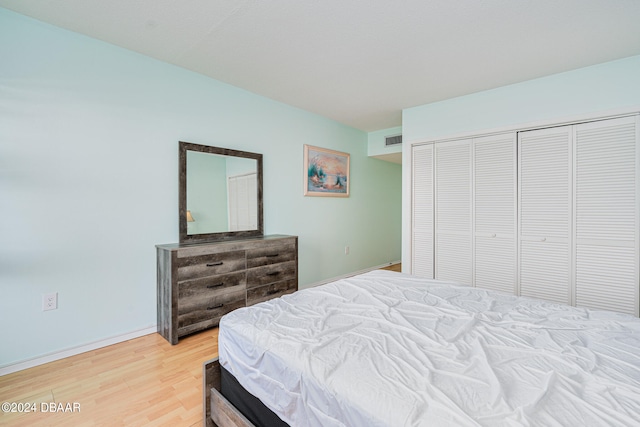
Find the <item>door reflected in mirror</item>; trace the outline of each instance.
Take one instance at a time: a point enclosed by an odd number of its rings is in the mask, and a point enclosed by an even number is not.
[[[254,230],[258,228],[257,219],[257,206],[258,202],[257,185],[257,161],[253,159],[241,158],[194,151],[187,151],[187,174],[186,179],[187,193],[186,208],[191,214],[193,221],[187,223],[187,234],[203,234],[236,231]]]

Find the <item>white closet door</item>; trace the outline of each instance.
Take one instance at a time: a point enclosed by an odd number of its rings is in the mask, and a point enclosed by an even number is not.
[[[228,223],[229,231],[235,231],[239,230],[238,225],[238,220],[239,220],[237,211],[238,199],[238,180],[231,177],[227,179],[228,185],[227,193],[228,197],[228,204],[227,208],[228,214]]]
[[[575,201],[576,221],[575,228],[576,250],[576,306],[611,310],[638,315],[638,182],[637,117],[601,121],[575,126]]]
[[[435,174],[436,178],[435,189],[436,222],[435,233],[435,278],[443,280],[450,280],[467,285],[473,285],[472,268],[472,216],[471,179],[472,173],[471,150],[471,139],[465,140],[437,143],[435,147]]]
[[[257,217],[255,213],[257,212],[257,177],[255,173],[233,176],[228,177],[228,203],[229,231],[252,230],[257,229]]]
[[[411,261],[412,265],[411,270],[413,274],[428,278],[434,278],[434,193],[433,189],[434,181],[433,177],[434,169],[434,150],[433,145],[413,146],[412,157],[412,255]]]
[[[257,176],[256,172],[251,174],[247,175],[247,195],[246,208],[248,211],[247,215],[248,219],[247,230],[256,230],[258,227],[258,191]]]
[[[475,287],[516,294],[517,243],[516,224],[517,218],[516,214],[517,202],[516,133],[511,133],[474,139],[474,204],[475,244],[474,256],[475,262]]]
[[[572,126],[567,126],[519,133],[519,167],[520,275],[520,295],[543,299],[572,305],[571,284],[571,200],[572,178],[571,150],[572,144]]]

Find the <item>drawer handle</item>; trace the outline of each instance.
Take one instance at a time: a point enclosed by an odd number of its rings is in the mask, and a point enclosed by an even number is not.
[[[279,255],[279,253],[274,253],[276,254],[267,254],[266,257],[278,257]]]
[[[280,274],[280,272],[271,272],[266,274],[268,275],[266,276],[275,276]]]
[[[219,304],[212,306],[207,307],[207,310],[212,310],[217,309],[223,307],[224,304],[220,303],[222,304]]]
[[[266,295],[271,295],[275,294],[279,292],[278,290],[271,290],[267,292]]]
[[[207,286],[208,289],[211,289],[223,286],[224,284],[224,282],[220,282],[220,283],[208,285]]]
[[[211,263],[207,263],[206,265],[207,267],[211,267],[223,265],[223,262],[221,261],[219,262]]]

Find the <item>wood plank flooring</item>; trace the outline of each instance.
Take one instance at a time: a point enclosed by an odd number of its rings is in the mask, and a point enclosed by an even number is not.
[[[35,404],[36,413],[12,413],[0,412],[0,425],[15,426],[189,426],[202,426],[202,362],[217,356],[217,328],[179,340],[179,345],[172,346],[158,334],[152,334],[0,377],[0,402],[18,402]],[[62,404],[65,410],[67,402],[71,410],[79,404],[80,412],[52,412],[49,403]]]
[[[387,267],[381,268],[383,270],[388,270],[397,272],[401,272],[401,263],[397,263],[399,264],[394,264]]]
[[[36,412],[28,413],[8,413],[0,411],[0,426],[161,426],[184,427],[202,426],[202,363],[218,355],[217,327],[180,340],[178,345],[172,346],[158,334],[152,334],[0,377],[0,402],[14,402],[35,404]],[[79,412],[54,412],[49,408],[51,403],[55,405],[62,403],[65,410],[67,403],[72,411],[75,404],[79,404]],[[394,271],[400,271],[400,264],[383,268]]]

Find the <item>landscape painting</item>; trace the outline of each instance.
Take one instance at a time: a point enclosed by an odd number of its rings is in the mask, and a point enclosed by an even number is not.
[[[350,154],[307,145],[304,145],[304,196],[349,197],[349,180]]]

